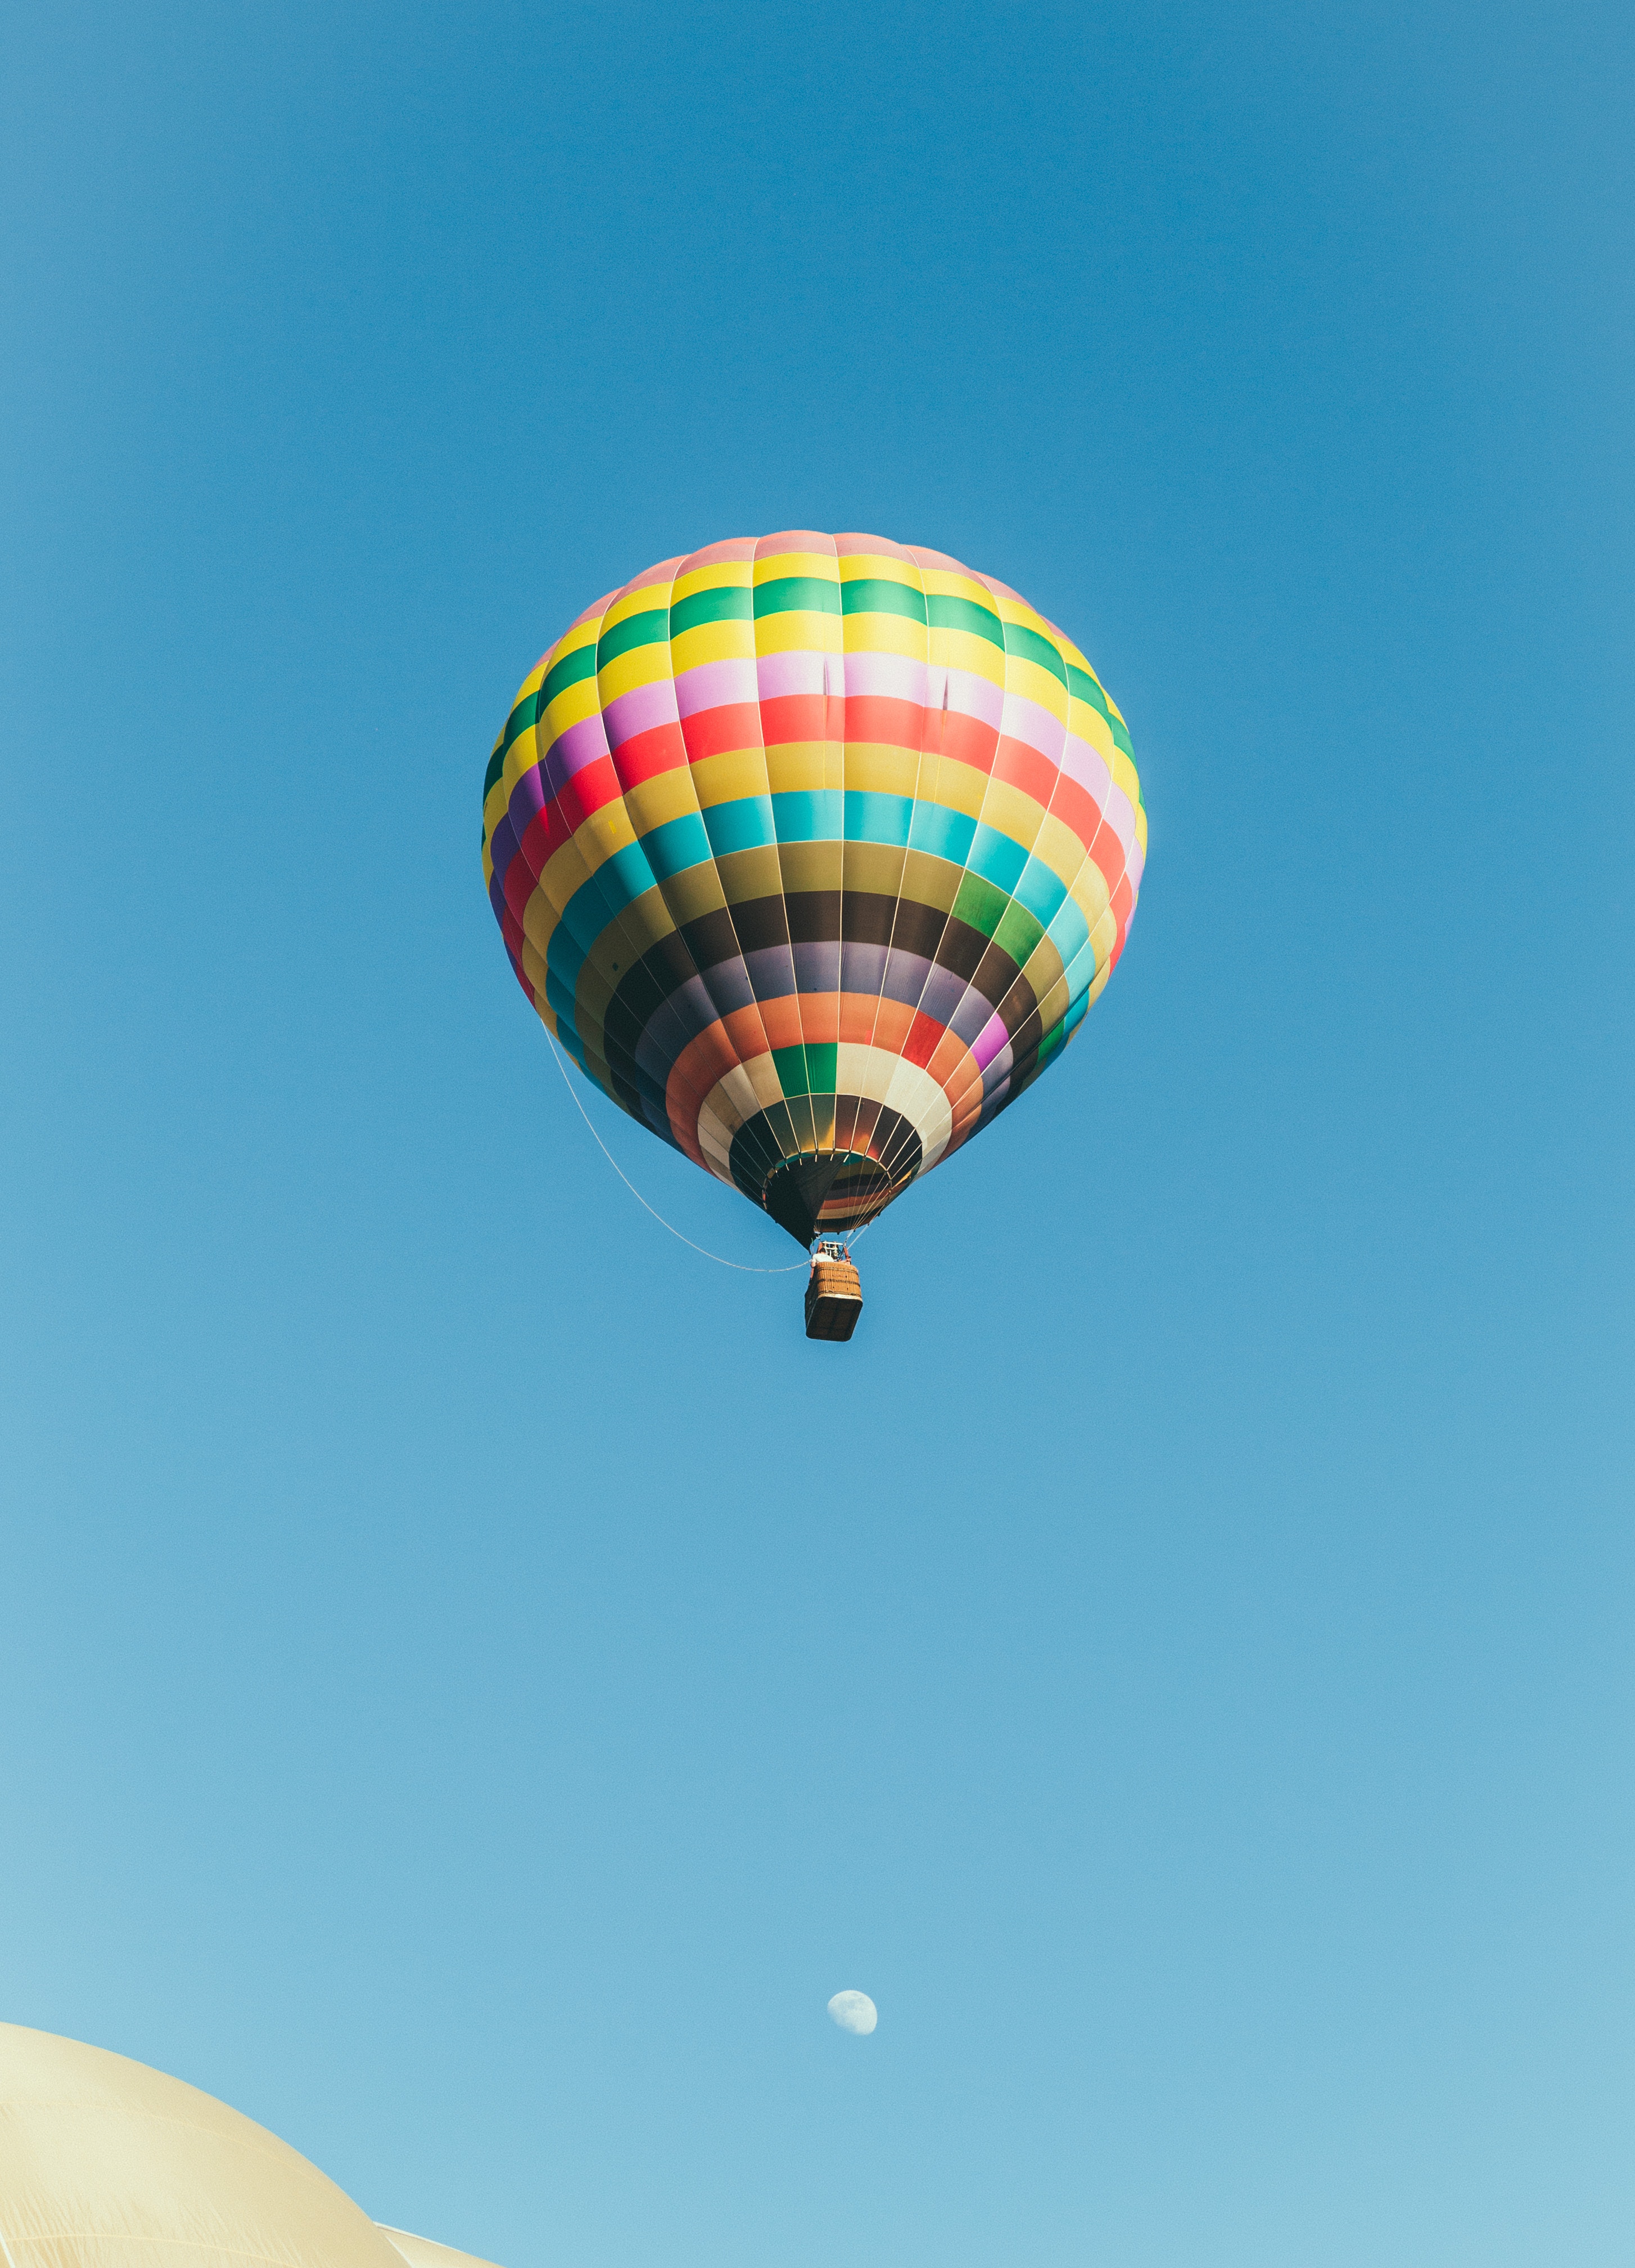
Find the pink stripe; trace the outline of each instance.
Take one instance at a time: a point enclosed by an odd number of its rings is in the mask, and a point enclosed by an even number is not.
[[[760,698],[756,664],[752,657],[703,663],[681,674],[674,681],[679,713],[683,718],[710,708],[755,702]]]
[[[622,597],[636,592],[647,590],[661,582],[667,585],[672,584],[677,572],[684,565],[684,560],[679,556],[658,563],[645,571],[626,585],[618,595]]]
[[[674,681],[667,677],[628,691],[606,706],[603,712],[609,743],[615,747],[637,734],[662,723],[676,721],[678,715]]]
[[[926,548],[909,547],[909,556],[922,569],[931,568],[954,573],[973,581],[980,580],[963,563],[951,556]]]
[[[906,563],[914,563],[914,554],[904,547],[890,540],[865,533],[852,532],[836,534],[833,540],[838,556],[843,559],[862,556],[892,558]]]
[[[773,699],[792,696],[821,694],[826,690],[824,672],[825,656],[822,652],[809,649],[759,657],[756,665],[760,698]]]
[[[609,753],[602,717],[599,711],[569,728],[553,743],[547,763],[547,777],[554,794],[566,778],[573,777],[588,763]]]
[[[996,1011],[974,1043],[972,1053],[979,1067],[984,1071],[992,1061],[1008,1043],[1009,1035],[1000,1014]]]
[[[1044,707],[1013,691],[1006,694],[1002,728],[1006,737],[1023,741],[1059,769],[1067,727]]]
[[[845,655],[845,685],[848,695],[872,696],[902,699],[924,706],[927,692],[927,666],[923,659],[883,653],[857,653]]]
[[[950,710],[965,716],[976,718],[998,732],[1004,711],[1005,696],[1002,688],[992,684],[987,678],[952,667],[946,672],[947,705]]]
[[[820,532],[806,530],[786,530],[762,537],[755,541],[755,556],[757,561],[791,552],[835,556],[835,537]]]
[[[1094,747],[1074,733],[1069,733],[1059,768],[1085,789],[1099,810],[1104,807],[1110,782],[1110,772],[1105,761]]]
[[[1112,828],[1123,848],[1126,864],[1135,839],[1135,825],[1133,807],[1123,790],[1116,784],[1111,786],[1103,808],[1104,820]]]
[[[746,537],[722,540],[691,555],[678,567],[676,579],[703,567],[722,562],[745,562],[753,560],[756,539]]]

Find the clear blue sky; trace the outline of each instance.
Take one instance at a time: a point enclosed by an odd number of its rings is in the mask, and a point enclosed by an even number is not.
[[[313,2154],[377,2215],[524,2268],[1350,2268],[1625,2263],[1635,2238],[1631,1396],[1631,19],[1628,8],[1140,7],[85,8],[66,1],[12,20],[4,102],[4,642],[0,2014],[129,2051],[218,2092]],[[514,687],[551,637],[608,586],[718,536],[809,525],[933,545],[1014,583],[1084,646],[1130,718],[1153,828],[1131,949],[1062,1067],[869,1237],[865,1323],[850,1351],[806,1344],[798,1284],[713,1270],[653,1227],[596,1156],[505,963],[478,868],[481,776]],[[591,1097],[620,1161],[688,1233],[751,1263],[793,1256],[781,1233]],[[878,2000],[871,2040],[827,2023],[842,1985]]]

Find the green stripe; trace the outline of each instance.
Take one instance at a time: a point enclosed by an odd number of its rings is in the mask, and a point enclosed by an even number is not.
[[[1069,688],[1072,693],[1096,709],[1108,722],[1115,745],[1135,763],[1133,747],[1127,729],[1121,720],[1116,718],[1100,685],[1090,676],[1070,662],[1067,666]],[[1138,799],[1144,808],[1144,798],[1138,792]]]
[[[1050,640],[1019,624],[1008,623],[1005,627],[1006,648],[1010,654],[1027,659],[1049,672],[1065,687],[1068,683],[1065,664],[1058,650]]]
[[[1012,902],[1009,894],[968,869],[961,880],[952,915],[991,939]]]
[[[833,1095],[837,1090],[837,1043],[821,1043],[807,1042],[805,1049],[811,1094],[817,1095]]]
[[[994,942],[1009,954],[1020,969],[1026,967],[1044,933],[1042,926],[1020,902],[1013,898],[1006,908],[992,933]]]
[[[974,602],[956,596],[932,593],[927,599],[930,626],[962,631],[982,637],[1004,652],[1005,642],[1004,629],[998,617]]]
[[[1067,666],[1067,680],[1070,690],[1074,696],[1094,708],[1107,719],[1109,714],[1106,696],[1094,677],[1070,662]]]
[[[791,611],[806,611],[839,615],[842,611],[839,585],[824,578],[807,577],[789,577],[770,580],[756,586],[754,591],[754,618]]]
[[[543,711],[563,689],[593,674],[596,668],[596,647],[593,641],[557,660],[547,674],[537,696],[540,711]]]
[[[669,635],[673,638],[697,626],[725,620],[750,620],[753,614],[752,593],[748,586],[725,586],[704,589],[672,606],[669,615]]]
[[[506,742],[502,739],[501,744],[497,747],[490,760],[483,784],[482,798],[484,807],[489,795],[503,773]]]
[[[517,738],[536,722],[540,696],[535,694],[526,696],[517,703],[508,718],[499,746],[490,762],[490,784],[499,777],[506,755]]]
[[[915,588],[888,579],[859,578],[841,585],[843,614],[849,615],[864,613],[891,614],[924,623],[927,619],[924,595]]]
[[[798,1043],[794,1046],[771,1049],[773,1063],[784,1096],[787,1098],[809,1092],[807,1068],[804,1047]]]
[[[771,1049],[772,1058],[785,1101],[808,1094],[828,1096],[836,1094],[837,1083],[837,1043],[805,1043]]]
[[[666,608],[636,614],[601,635],[595,651],[595,666],[597,670],[630,651],[657,643],[667,643],[669,630],[669,609]]]

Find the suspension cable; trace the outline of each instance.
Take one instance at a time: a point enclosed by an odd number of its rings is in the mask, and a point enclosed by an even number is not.
[[[775,1268],[757,1267],[728,1259],[701,1247],[667,1220],[631,1182],[595,1128],[563,1061],[553,1035],[546,1028],[545,1035],[565,1085],[590,1133],[619,1178],[646,1211],[673,1235],[703,1256],[740,1272],[777,1274],[805,1270],[810,1263],[806,1261]]]

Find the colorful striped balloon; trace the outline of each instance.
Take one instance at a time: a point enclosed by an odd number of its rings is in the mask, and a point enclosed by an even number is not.
[[[1078,649],[1006,586],[940,554],[867,535],[794,533],[728,541],[654,567],[584,613],[526,678],[490,758],[484,786],[483,873],[515,971],[541,1017],[586,1074],[634,1117],[762,1208],[801,1242],[859,1226],[993,1118],[1057,1057],[1118,960],[1134,909],[1146,842],[1146,819],[1123,720]]]

